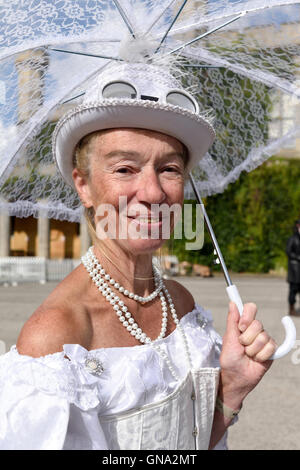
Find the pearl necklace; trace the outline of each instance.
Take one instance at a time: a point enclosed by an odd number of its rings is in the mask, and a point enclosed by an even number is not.
[[[142,343],[150,343],[151,339],[146,335],[135,321],[124,302],[112,290],[107,281],[111,281],[110,276],[105,271],[94,254],[91,246],[86,255],[82,257],[82,262],[89,273],[92,280],[107,301],[112,305],[114,310],[120,321],[130,334]],[[156,339],[156,340],[164,338],[166,334],[168,310],[166,299],[162,290],[163,282],[157,269],[153,265],[154,275],[154,280],[156,288],[154,292],[149,297],[141,297],[127,291],[123,288],[120,290],[121,286],[113,280],[114,282],[110,282],[110,285],[115,287],[123,294],[129,296],[134,300],[140,301],[142,303],[148,302],[158,296],[159,294],[162,308],[162,324],[160,333]],[[179,323],[174,306],[171,298],[168,298],[169,306],[174,319],[175,323]]]
[[[102,265],[100,264],[93,251],[93,247],[90,247],[87,254],[84,256],[87,256],[90,264],[93,263],[96,280],[104,279],[108,283],[121,293],[130,298],[140,303],[144,304],[153,300],[158,296],[162,289],[163,283],[159,272],[157,268],[153,265],[154,277],[155,284],[157,285],[156,289],[148,296],[146,297],[139,296],[129,291],[122,286],[107,274]]]
[[[167,355],[156,342],[165,337],[167,325],[168,309],[166,298],[168,303],[173,320],[181,334],[183,340],[185,352],[191,370],[192,366],[191,357],[188,346],[187,339],[177,316],[175,307],[167,288],[165,286],[157,268],[153,265],[154,276],[154,280],[156,288],[153,293],[146,297],[141,297],[134,294],[123,288],[120,291],[120,285],[107,274],[95,256],[91,246],[87,253],[81,259],[82,262],[96,286],[107,301],[112,305],[114,310],[120,321],[130,334],[142,343],[150,344],[163,358],[166,361],[171,373],[176,380],[179,380],[173,367]],[[149,302],[159,295],[162,309],[162,325],[160,333],[157,338],[153,340],[145,334],[135,321],[124,302],[113,292],[111,287],[109,287],[108,282],[113,287],[119,290],[119,292],[139,302],[144,303]]]

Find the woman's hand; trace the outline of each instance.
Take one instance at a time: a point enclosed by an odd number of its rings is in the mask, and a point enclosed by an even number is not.
[[[241,317],[235,304],[230,302],[226,331],[223,340],[223,345],[220,359],[221,371],[219,394],[222,401],[228,406],[234,409],[238,409],[241,405],[243,400],[247,395],[259,382],[272,364],[272,360],[269,360],[274,353],[277,346],[275,342],[264,329],[262,323],[255,318],[257,311],[256,305],[251,303],[244,305],[243,313]]]
[[[243,315],[240,317],[237,307],[233,302],[230,302],[226,331],[223,340],[223,344],[220,359],[221,370],[218,394],[222,402],[230,408],[238,411],[241,407],[244,399],[248,394],[259,382],[270,367],[273,361],[270,358],[276,350],[276,344],[272,338],[264,331],[262,323],[255,318],[257,310],[256,305],[250,303],[244,305]],[[216,409],[212,429],[210,444],[209,448],[212,449],[217,444],[231,422],[231,418],[225,416]]]

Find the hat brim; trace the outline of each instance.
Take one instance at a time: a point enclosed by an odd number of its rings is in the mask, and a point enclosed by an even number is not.
[[[106,100],[99,103],[83,104],[72,110],[58,122],[53,135],[53,153],[59,170],[66,182],[74,188],[72,175],[73,167],[73,156],[76,145],[83,137],[93,132],[100,130],[118,128],[132,128],[152,130],[171,136],[177,139],[187,147],[189,154],[187,169],[189,171],[203,158],[215,139],[215,134],[213,128],[209,122],[201,116],[177,106],[148,101],[136,100]]]

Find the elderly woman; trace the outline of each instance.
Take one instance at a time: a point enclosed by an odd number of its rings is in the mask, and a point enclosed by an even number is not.
[[[247,395],[258,383],[270,366],[275,344],[256,317],[255,304],[246,304],[241,318],[234,303],[230,304],[226,331],[223,342],[212,326],[210,314],[196,304],[191,294],[177,282],[163,279],[152,261],[152,255],[164,242],[163,217],[154,209],[164,204],[168,207],[183,204],[185,178],[211,145],[214,135],[212,127],[200,113],[193,97],[186,93],[170,74],[151,65],[130,64],[116,67],[100,75],[87,93],[83,104],[73,110],[58,123],[54,137],[54,152],[58,167],[66,181],[76,189],[86,211],[93,237],[93,245],[75,270],[61,282],[25,324],[16,345],[0,361],[1,384],[0,447],[4,449],[199,449],[226,448],[226,429],[233,422]],[[108,223],[112,218],[116,224],[114,236],[107,232],[105,237],[103,207],[109,211]],[[173,216],[168,219],[172,230],[175,222]],[[126,210],[119,202],[126,200]],[[150,237],[154,230],[158,236]]]

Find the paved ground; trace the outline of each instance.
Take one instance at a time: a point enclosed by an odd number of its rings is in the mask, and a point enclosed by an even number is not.
[[[229,430],[229,447],[233,450],[279,449],[285,450],[300,449],[300,342],[299,346],[284,358],[275,362],[262,381],[246,400],[238,422]],[[259,318],[263,321],[265,328],[271,333],[278,343],[282,342],[284,334],[280,320],[287,312],[287,296],[288,286],[284,279],[266,276],[236,276],[232,278],[237,285],[244,302],[254,301],[260,310]],[[6,287],[0,286],[0,340],[4,341],[7,350],[15,343],[19,332],[23,324],[34,310],[54,287],[55,283],[49,283],[45,285],[33,284],[21,285],[14,287]],[[208,279],[196,278],[178,278],[192,293],[196,301],[212,312],[215,320],[215,327],[219,333],[224,335],[228,301],[225,286],[224,278],[220,276]],[[300,315],[295,321],[297,332],[297,337],[300,341]],[[0,342],[0,353],[3,352],[3,343]]]

